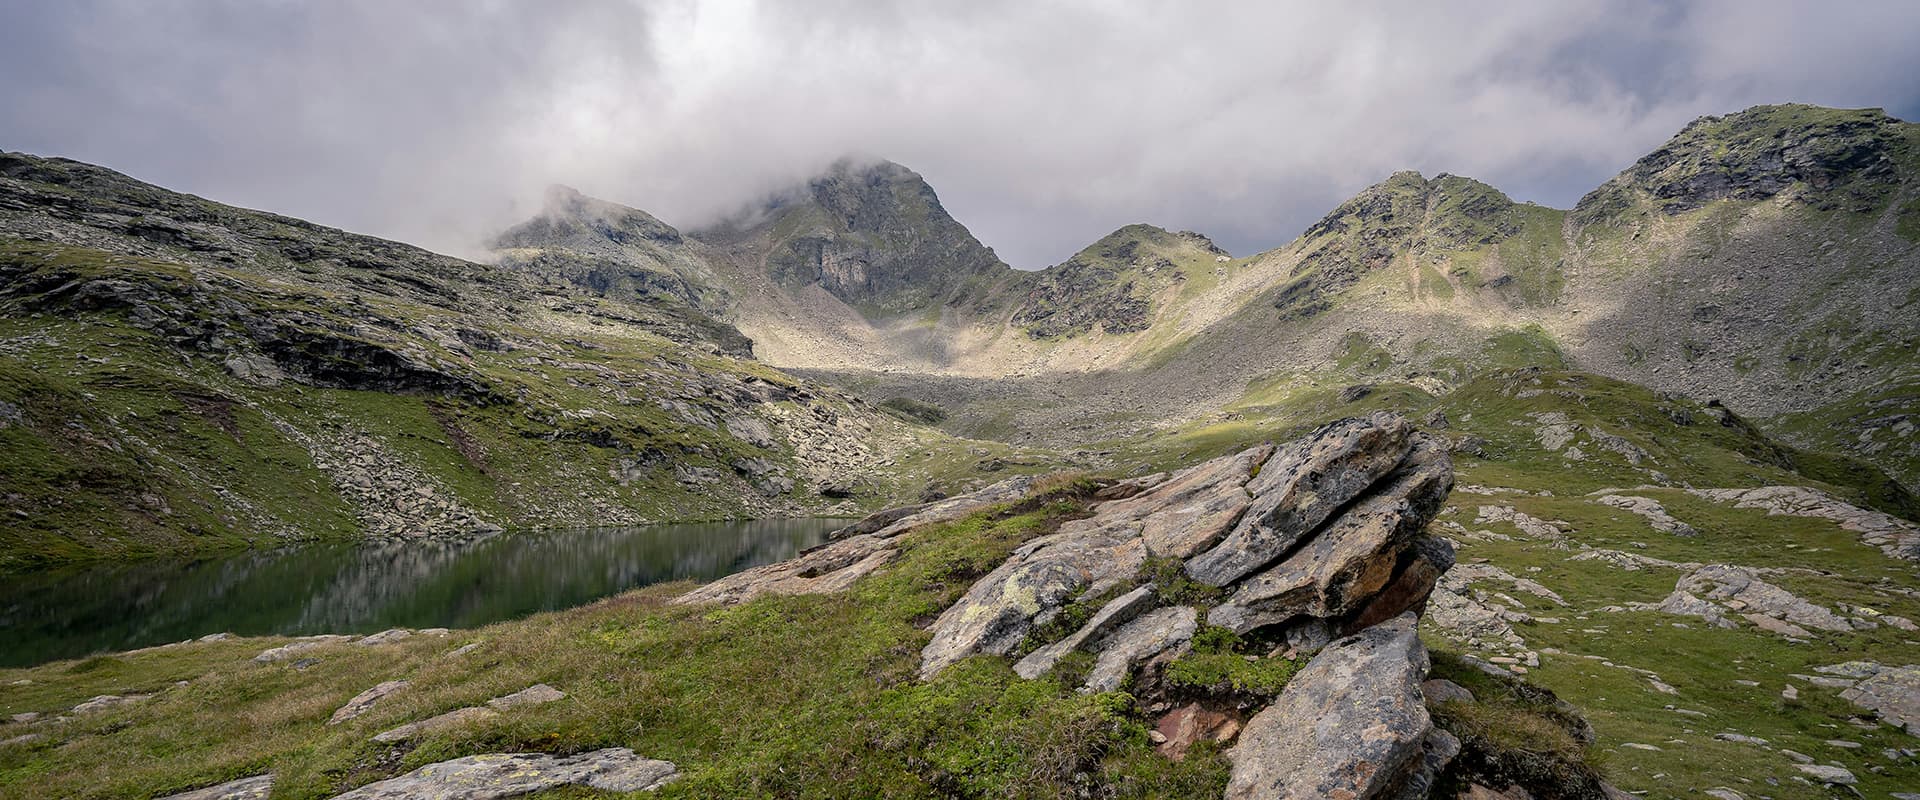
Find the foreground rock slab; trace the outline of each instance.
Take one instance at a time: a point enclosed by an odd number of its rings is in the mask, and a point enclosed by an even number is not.
[[[1291,549],[1294,544],[1401,463],[1411,448],[1408,423],[1397,415],[1379,413],[1369,417],[1341,420],[1279,450],[1247,487],[1257,499],[1222,542],[1187,561],[1186,570],[1195,579],[1221,587],[1264,568]]]
[[[425,766],[399,777],[377,782],[337,796],[333,800],[491,800],[521,796],[573,784],[610,792],[653,791],[677,778],[677,768],[672,762],[642,758],[628,748],[610,748],[568,757],[556,757],[543,754],[493,754],[470,756]]]
[[[1231,800],[1305,800],[1323,798],[1365,799],[1386,796],[1424,767],[1426,755],[1447,750],[1441,741],[1435,749],[1423,747],[1434,729],[1420,687],[1430,665],[1428,656],[1416,633],[1416,618],[1410,613],[1327,645],[1291,680],[1276,701],[1251,719],[1229,756],[1234,765],[1225,797]]]
[[[1428,523],[1443,503],[1451,486],[1451,465],[1443,452],[1425,440],[1387,480],[1386,489],[1354,504],[1281,563],[1243,582],[1232,597],[1209,614],[1209,622],[1242,633],[1264,625],[1281,624],[1301,614],[1324,618],[1346,615],[1387,585],[1396,566],[1397,555]]]
[[[241,779],[209,787],[166,796],[158,800],[264,800],[270,795],[274,780],[273,774],[266,774]]]
[[[1168,561],[1188,579],[1234,591],[1229,600],[1211,611],[1206,622],[1242,633],[1263,627],[1282,626],[1297,650],[1312,650],[1333,637],[1423,606],[1439,575],[1453,563],[1451,548],[1420,536],[1452,488],[1452,465],[1443,446],[1396,415],[1381,413],[1336,421],[1286,445],[1257,447],[1189,467],[1122,499],[1096,504],[1090,517],[1067,522],[1055,533],[1028,541],[939,616],[922,653],[921,679],[928,679],[962,658],[980,654],[1006,655],[1039,644],[1015,669],[1024,677],[1037,677],[1071,650],[1128,651],[1102,662],[1122,675],[1096,669],[1095,687],[1119,688],[1131,667],[1184,646],[1189,632],[1134,640],[1107,632],[1136,617],[1153,616],[1154,594],[1127,594],[1098,613],[1086,628],[1056,643],[1026,641],[1070,606],[1164,578]]]

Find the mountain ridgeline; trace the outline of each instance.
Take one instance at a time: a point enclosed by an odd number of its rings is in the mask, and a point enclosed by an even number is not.
[[[490,265],[169,192],[95,166],[17,154],[0,155],[0,437],[11,559],[29,561],[263,541],[860,508],[977,479],[985,471],[1064,464],[1129,470],[1179,447],[1196,453],[1375,406],[1424,413],[1536,372],[1560,381],[1620,381],[1720,409],[1754,439],[1733,449],[1754,463],[1812,472],[1897,510],[1920,477],[1920,128],[1875,111],[1771,105],[1698,121],[1566,210],[1518,202],[1472,178],[1399,172],[1342,203],[1284,247],[1236,258],[1197,233],[1128,224],[1044,271],[1013,270],[948,213],[922,177],[895,163],[845,161],[720,223],[684,232],[646,213],[556,186],[541,214],[497,236]]]
[[[956,432],[1061,445],[1145,433],[1142,416],[1173,424],[1203,420],[1290,375],[1294,384],[1406,382],[1440,394],[1489,369],[1525,366],[1578,369],[1723,403],[1797,445],[1852,453],[1892,471],[1910,486],[1920,479],[1914,410],[1920,391],[1915,320],[1920,304],[1920,128],[1879,112],[1784,105],[1700,119],[1567,210],[1514,201],[1494,187],[1460,176],[1398,172],[1341,204],[1283,248],[1235,259],[1198,234],[1129,224],[1050,269],[1028,272],[1008,268],[947,214],[923,179],[900,165],[845,163],[731,221],[687,236],[678,252],[702,255],[733,298],[718,314],[753,339],[760,359],[866,392],[956,408],[947,426]],[[1125,403],[1062,406],[1046,396],[1125,394]]]

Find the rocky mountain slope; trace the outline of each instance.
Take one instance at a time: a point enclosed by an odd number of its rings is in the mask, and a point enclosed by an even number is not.
[[[471,263],[396,244],[172,193],[80,163],[5,153],[0,162],[0,500],[0,563],[326,537],[407,537],[515,526],[564,526],[855,509],[967,470],[1005,447],[961,443],[749,360],[747,339],[696,308],[718,295],[700,288],[697,262],[672,261],[688,278],[660,296],[646,279],[612,278],[601,292],[538,281],[525,272],[539,252],[510,268]],[[624,252],[670,252],[672,233],[636,217],[609,217],[635,235]],[[505,240],[561,236],[564,225],[525,227]],[[575,253],[596,253],[577,229],[561,237]],[[576,209],[599,211],[578,197],[560,197]]]
[[[648,305],[668,305],[675,300],[712,315],[725,309],[731,301],[730,293],[676,229],[641,211],[585,197],[569,187],[551,186],[542,215],[500,234],[492,244],[500,266],[522,272],[538,280],[579,287],[602,296]]]
[[[1005,269],[945,214],[924,182],[898,166],[841,167],[751,225],[698,236],[726,245],[715,272],[743,298],[722,315],[752,335],[761,357],[881,399],[902,396],[952,410],[949,430],[1067,446],[1191,419],[1235,402],[1250,385],[1285,378],[1309,381],[1348,367],[1355,352],[1373,353],[1374,378],[1420,377],[1442,392],[1483,369],[1528,364],[1568,366],[1704,399],[1717,399],[1795,444],[1858,454],[1914,484],[1920,477],[1914,436],[1915,315],[1920,279],[1920,127],[1871,111],[1764,105],[1729,116],[1702,118],[1566,211],[1518,202],[1468,177],[1399,173],[1353,197],[1283,248],[1232,259],[1201,237],[1139,225],[1123,228],[1060,265],[1031,274]]]

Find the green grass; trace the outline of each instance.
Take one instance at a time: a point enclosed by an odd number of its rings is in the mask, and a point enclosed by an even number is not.
[[[1920,619],[1920,601],[1894,591],[1912,584],[1912,567],[1859,542],[1858,535],[1821,519],[1780,516],[1706,500],[1676,489],[1644,489],[1631,492],[1659,500],[1669,513],[1699,530],[1697,538],[1656,532],[1640,517],[1578,495],[1545,497],[1515,493],[1486,496],[1455,493],[1441,519],[1516,537],[1513,541],[1462,540],[1461,561],[1484,560],[1548,586],[1566,598],[1566,607],[1497,586],[1523,602],[1534,616],[1558,619],[1515,626],[1530,648],[1541,651],[1542,665],[1527,674],[1527,682],[1549,688],[1581,709],[1596,729],[1609,780],[1630,791],[1651,790],[1654,796],[1694,796],[1717,785],[1780,798],[1825,798],[1831,794],[1791,780],[1798,773],[1777,748],[1793,749],[1822,761],[1838,760],[1858,776],[1866,797],[1920,780],[1920,765],[1881,759],[1883,747],[1911,747],[1911,737],[1884,726],[1865,730],[1848,721],[1863,712],[1838,698],[1838,690],[1813,687],[1788,676],[1855,658],[1899,665],[1911,662],[1916,635],[1884,626],[1868,631],[1814,632],[1813,641],[1800,645],[1750,627],[1724,631],[1692,618],[1645,612],[1608,613],[1599,609],[1661,600],[1685,573],[1660,567],[1629,571],[1596,560],[1572,561],[1583,547],[1615,549],[1676,562],[1723,563],[1793,571],[1760,577],[1823,606],[1845,604]],[[1561,521],[1577,545],[1566,547],[1524,537],[1512,526],[1474,524],[1480,505],[1510,505],[1532,516]],[[1715,740],[1722,731],[1767,738],[1776,750]],[[1664,694],[1637,670],[1650,670],[1679,694]],[[1859,751],[1843,751],[1824,743],[1832,738],[1862,742]],[[1783,702],[1779,693],[1787,684],[1800,687],[1799,703]],[[1453,649],[1443,632],[1426,632],[1440,649]],[[1628,742],[1661,747],[1658,752],[1622,746]],[[1680,714],[1673,707],[1703,713],[1705,718]]]
[[[173,791],[272,769],[280,777],[281,797],[317,797],[447,757],[500,750],[565,752],[620,745],[679,764],[686,776],[659,796],[919,797],[1068,797],[1091,786],[1118,798],[1217,795],[1225,777],[1224,760],[1207,752],[1173,764],[1152,753],[1142,713],[1125,694],[1081,694],[1056,679],[1019,681],[1004,658],[967,659],[927,684],[913,680],[926,634],[917,627],[1022,541],[1046,531],[1075,506],[1056,504],[1024,514],[986,514],[909,535],[896,564],[837,597],[772,597],[731,608],[666,606],[662,602],[685,585],[657,587],[578,609],[435,639],[420,636],[390,647],[331,646],[315,652],[321,662],[304,671],[246,660],[278,639],[191,645],[0,673],[0,712],[54,711],[103,692],[156,691],[153,700],[53,726],[49,743],[0,751],[0,797],[112,797]],[[388,727],[535,684],[549,682],[570,694],[567,700],[526,710],[494,724],[430,737],[414,748],[377,746],[366,738]],[[322,724],[335,707],[374,682],[407,677],[414,686],[356,721],[334,728]],[[483,641],[482,650],[457,659],[444,653],[467,641]]]
[[[1203,625],[1194,636],[1192,650],[1168,665],[1164,678],[1177,691],[1183,690],[1261,698],[1277,697],[1305,662],[1266,656],[1270,645],[1248,643],[1228,629]]]
[[[1894,231],[1900,236],[1910,242],[1920,243],[1920,196],[1908,200],[1900,206]]]
[[[0,240],[0,400],[11,408],[0,426],[0,571],[75,560],[208,551],[362,535],[364,509],[354,508],[317,462],[337,456],[340,442],[361,440],[466,508],[508,527],[628,524],[866,508],[983,475],[982,459],[967,456],[975,445],[806,388],[769,366],[686,348],[641,325],[604,325],[596,310],[629,319],[636,309],[583,300],[580,312],[469,317],[394,292],[364,296],[298,280],[273,280],[245,270],[186,265],[39,242]],[[816,466],[774,423],[772,446],[753,445],[728,433],[723,422],[739,414],[771,415],[818,425],[849,418],[871,430],[875,461],[893,462],[853,483],[853,507],[815,494],[804,479]],[[355,378],[255,386],[226,374],[225,352],[173,341],[188,334],[247,351],[253,334],[236,327],[235,309],[277,319],[297,318],[316,368],[329,366]],[[384,379],[372,361],[397,354],[446,376],[447,387],[362,388]],[[765,500],[733,464],[763,458],[796,482],[791,492]],[[505,352],[455,350],[448,332],[474,325],[517,345]],[[727,491],[681,483],[675,466],[715,470]],[[753,385],[804,396],[762,404],[734,396]],[[89,301],[89,281],[137,287],[113,290],[136,301]],[[667,398],[686,403],[703,422],[660,407]]]

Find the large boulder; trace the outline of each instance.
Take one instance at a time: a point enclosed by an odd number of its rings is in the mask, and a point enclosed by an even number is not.
[[[1220,536],[1252,500],[1243,487],[1273,449],[1263,445],[1188,468],[1129,498],[1099,504],[1089,518],[1065,522],[1056,533],[1029,541],[993,572],[977,581],[960,601],[947,609],[932,625],[933,639],[923,650],[922,677],[928,679],[958,659],[977,654],[1009,654],[1037,627],[1079,597],[1098,595],[1137,579],[1149,556],[1159,553],[1176,558]]]
[[[1229,800],[1264,800],[1338,798],[1354,800],[1394,796],[1394,792],[1421,775],[1439,772],[1429,761],[1442,758],[1450,748],[1443,739],[1425,747],[1434,729],[1420,688],[1429,667],[1427,652],[1417,637],[1415,616],[1409,613],[1327,645],[1292,679],[1277,700],[1250,720],[1230,756],[1233,766],[1226,796]]]
[[[1024,545],[935,620],[921,661],[925,680],[959,659],[978,654],[1010,654],[1024,646],[1039,645],[1015,668],[1024,677],[1037,677],[1073,649],[1093,651],[1111,668],[1123,670],[1185,645],[1185,637],[1141,640],[1160,643],[1159,651],[1101,655],[1127,640],[1107,631],[1139,616],[1151,616],[1158,592],[1145,592],[1149,565],[1170,562],[1190,579],[1232,590],[1229,600],[1211,611],[1207,622],[1243,633],[1262,627],[1286,626],[1285,639],[1301,652],[1317,648],[1336,636],[1423,606],[1439,575],[1453,563],[1450,545],[1421,535],[1452,489],[1451,461],[1438,440],[1412,430],[1398,415],[1382,413],[1334,422],[1297,441],[1277,448],[1260,446],[1190,467],[1121,499],[1097,504],[1090,515]],[[1137,587],[1092,617],[1087,627],[1057,642],[1028,642],[1029,637],[1072,604]],[[1092,685],[1118,687],[1126,677],[1102,673]]]

